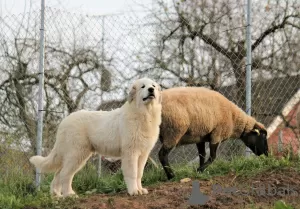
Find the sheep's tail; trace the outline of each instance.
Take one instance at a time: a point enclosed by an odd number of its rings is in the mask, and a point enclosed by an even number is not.
[[[51,152],[47,157],[43,157],[38,155],[34,156],[32,156],[29,160],[36,168],[40,169],[42,173],[46,173],[53,172],[59,169],[60,167],[60,163],[55,155]]]

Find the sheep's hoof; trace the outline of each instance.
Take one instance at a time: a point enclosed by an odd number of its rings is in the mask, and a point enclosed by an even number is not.
[[[199,167],[197,170],[197,172],[201,173],[204,172],[205,168],[206,167]]]
[[[171,173],[167,174],[168,181],[169,180],[170,180],[174,178],[176,176],[172,173]]]

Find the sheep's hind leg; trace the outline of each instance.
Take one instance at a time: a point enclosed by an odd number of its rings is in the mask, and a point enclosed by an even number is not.
[[[197,170],[198,172],[202,172],[201,167],[204,166],[205,158],[206,154],[205,149],[205,142],[200,142],[196,144],[198,150],[199,158],[199,168]]]
[[[215,160],[217,151],[219,144],[220,143],[212,144],[211,143],[209,144],[210,148],[210,156],[208,160],[199,168],[199,171],[202,172]],[[205,150],[205,145],[204,148]]]
[[[168,179],[169,180],[175,177],[174,173],[173,172],[171,167],[170,166],[168,158],[168,155],[172,149],[173,148],[168,148],[163,145],[160,150],[159,153],[159,159],[163,167]]]

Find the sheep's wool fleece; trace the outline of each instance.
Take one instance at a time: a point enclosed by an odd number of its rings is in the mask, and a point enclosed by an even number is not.
[[[162,93],[163,97],[162,104],[162,121],[161,130],[170,133],[171,130],[192,136],[204,136],[210,133],[212,137],[212,143],[217,143],[224,139],[233,138],[239,138],[243,132],[250,132],[255,126],[257,127],[264,128],[264,126],[253,118],[249,116],[236,105],[221,94],[215,91],[202,87],[178,87],[165,90]],[[180,140],[179,137],[176,141]]]

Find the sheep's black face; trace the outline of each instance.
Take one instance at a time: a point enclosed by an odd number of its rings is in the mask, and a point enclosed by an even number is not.
[[[252,152],[259,156],[260,155],[264,154],[264,155],[268,156],[268,147],[267,138],[267,134],[266,130],[263,130],[255,129],[250,132],[245,134],[241,137],[242,141],[244,142],[246,146],[250,148]]]

